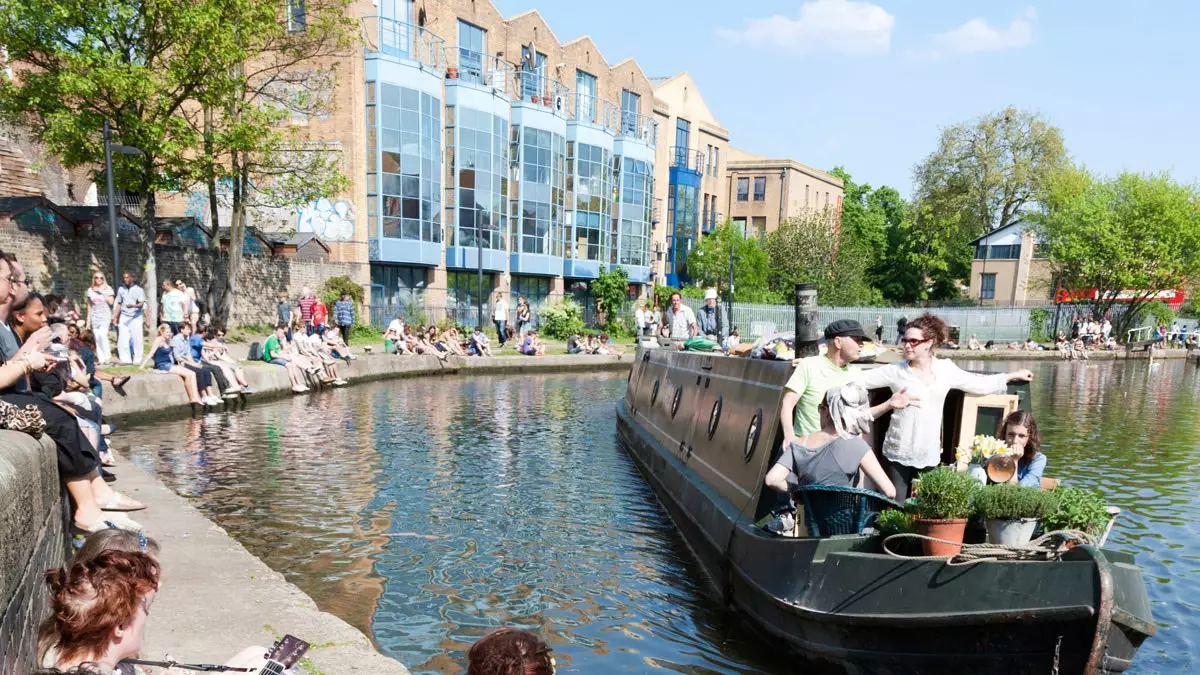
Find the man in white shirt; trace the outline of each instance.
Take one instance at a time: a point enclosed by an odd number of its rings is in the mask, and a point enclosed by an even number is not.
[[[676,292],[670,296],[670,306],[667,311],[665,319],[669,330],[669,337],[673,339],[688,339],[698,336],[698,327],[695,315],[691,308],[683,304],[680,293]]]
[[[635,313],[635,325],[639,336],[644,336],[649,335],[649,310],[645,301],[641,301]]]
[[[493,320],[495,324],[498,336],[498,340],[501,348],[503,348],[507,339],[506,328],[508,313],[508,309],[507,304],[501,291],[496,291],[493,309]]]

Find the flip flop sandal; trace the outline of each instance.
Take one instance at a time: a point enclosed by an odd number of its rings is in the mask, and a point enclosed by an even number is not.
[[[125,375],[114,378],[111,383],[114,388],[119,390],[130,380],[131,376]]]
[[[143,510],[147,507],[144,505],[134,507],[122,505],[122,500],[130,499],[120,493],[114,493],[114,498],[104,502],[99,503],[101,509],[105,511],[118,512],[129,512]]]

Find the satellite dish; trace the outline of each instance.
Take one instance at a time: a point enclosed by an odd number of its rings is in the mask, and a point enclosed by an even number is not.
[[[555,109],[560,112],[564,111],[565,105],[565,98],[561,95],[555,96],[554,105]]]
[[[522,62],[524,67],[528,70],[532,70],[536,69],[537,54],[535,42],[531,41],[531,42],[522,47]]]

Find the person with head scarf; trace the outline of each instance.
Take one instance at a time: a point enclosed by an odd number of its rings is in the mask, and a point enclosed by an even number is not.
[[[829,485],[860,488],[864,474],[877,489],[891,499],[896,497],[896,489],[868,444],[860,435],[870,431],[872,419],[867,391],[858,385],[850,384],[828,390],[819,406],[820,429],[801,437],[786,445],[782,454],[766,475],[765,485],[781,492],[789,492],[796,487],[807,485]]]

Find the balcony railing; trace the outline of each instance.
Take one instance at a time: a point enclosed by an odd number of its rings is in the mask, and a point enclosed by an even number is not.
[[[574,99],[573,119],[601,126],[615,133],[618,129],[619,117],[619,110],[613,102],[588,94],[575,92]]]
[[[628,111],[621,111],[619,134],[622,138],[640,140],[650,146],[656,146],[658,121],[648,116],[638,114]]]
[[[516,74],[516,80],[518,84],[517,97],[520,101],[543,105],[564,117],[569,115],[570,99],[570,89],[561,83],[536,71],[518,70]]]
[[[513,95],[517,93],[514,77],[515,69],[513,65],[499,57],[464,49],[447,48],[446,52],[447,70],[447,79],[488,87],[496,92]]]
[[[706,158],[705,154],[700,151],[690,150],[689,148],[678,146],[672,146],[671,151],[671,168],[679,168],[703,174]]]
[[[383,16],[367,16],[362,19],[366,44],[365,48],[370,53],[380,53],[416,61],[423,65],[443,72],[446,68],[445,51],[445,40],[425,28]]]

